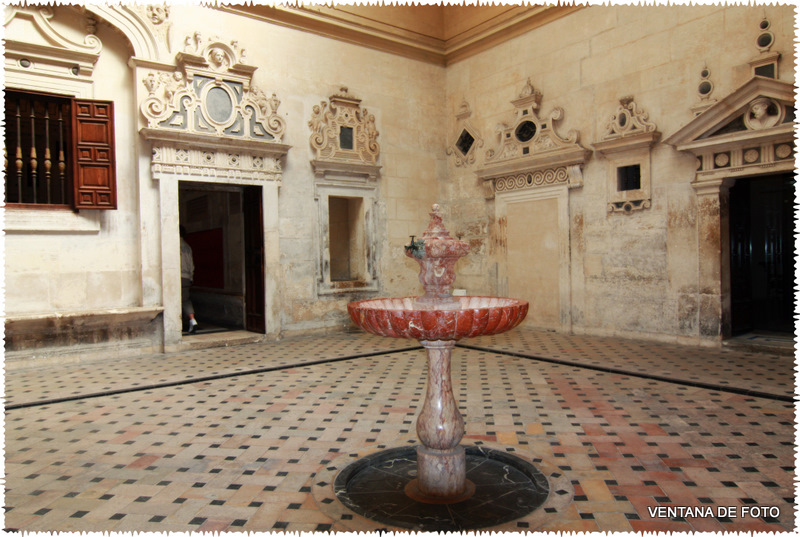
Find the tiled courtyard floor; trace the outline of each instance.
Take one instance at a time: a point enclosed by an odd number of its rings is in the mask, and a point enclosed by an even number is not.
[[[13,370],[6,372],[5,459],[5,528],[26,531],[372,531],[388,528],[347,511],[331,495],[331,481],[336,471],[363,454],[416,442],[415,420],[425,393],[425,353],[415,342],[345,333],[114,361]],[[541,465],[566,484],[557,503],[495,529],[506,531],[794,531],[794,361],[792,357],[550,333],[519,329],[501,336],[470,340],[454,350],[452,369],[455,393],[467,426],[463,444],[483,444],[508,451]],[[665,507],[697,507],[694,513],[670,513]]]

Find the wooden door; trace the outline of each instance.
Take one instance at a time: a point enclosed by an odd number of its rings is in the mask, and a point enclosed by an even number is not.
[[[730,192],[731,290],[731,310],[732,332],[738,334],[749,331],[793,332],[794,241],[794,221],[793,214],[794,180],[790,173],[761,178],[739,179]]]

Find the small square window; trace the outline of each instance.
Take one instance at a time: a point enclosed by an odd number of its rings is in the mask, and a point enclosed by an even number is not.
[[[353,139],[353,128],[349,127],[341,126],[339,134],[339,143],[340,149],[352,150],[354,148]]]
[[[641,187],[641,172],[640,165],[636,164],[637,165],[622,166],[617,168],[617,190],[621,192],[622,191],[639,190]]]

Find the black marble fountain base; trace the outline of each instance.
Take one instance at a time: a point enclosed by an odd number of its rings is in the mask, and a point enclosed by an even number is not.
[[[456,503],[428,503],[412,499],[404,492],[408,483],[417,477],[416,446],[387,449],[364,457],[344,468],[335,479],[333,485],[335,495],[345,506],[363,517],[392,526],[420,531],[461,531],[492,527],[525,516],[543,505],[547,499],[550,489],[547,477],[533,465],[522,459],[500,451],[478,446],[466,446],[466,478],[475,485],[475,493],[467,499]]]

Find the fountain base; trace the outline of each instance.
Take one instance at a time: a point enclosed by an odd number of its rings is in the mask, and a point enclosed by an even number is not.
[[[542,506],[548,499],[550,488],[549,478],[532,464],[514,455],[480,446],[465,446],[466,488],[459,498],[452,497],[438,500],[425,495],[417,496],[417,448],[409,446],[389,449],[365,456],[346,467],[335,478],[333,484],[334,494],[345,507],[367,519],[390,526],[420,531],[463,531],[497,526],[525,516]]]
[[[459,503],[472,497],[475,492],[475,486],[473,482],[465,479],[463,491],[457,494],[444,497],[440,496],[430,496],[424,493],[420,488],[420,483],[419,479],[413,479],[404,487],[404,491],[407,496],[412,499],[419,502],[437,504],[448,504]]]

